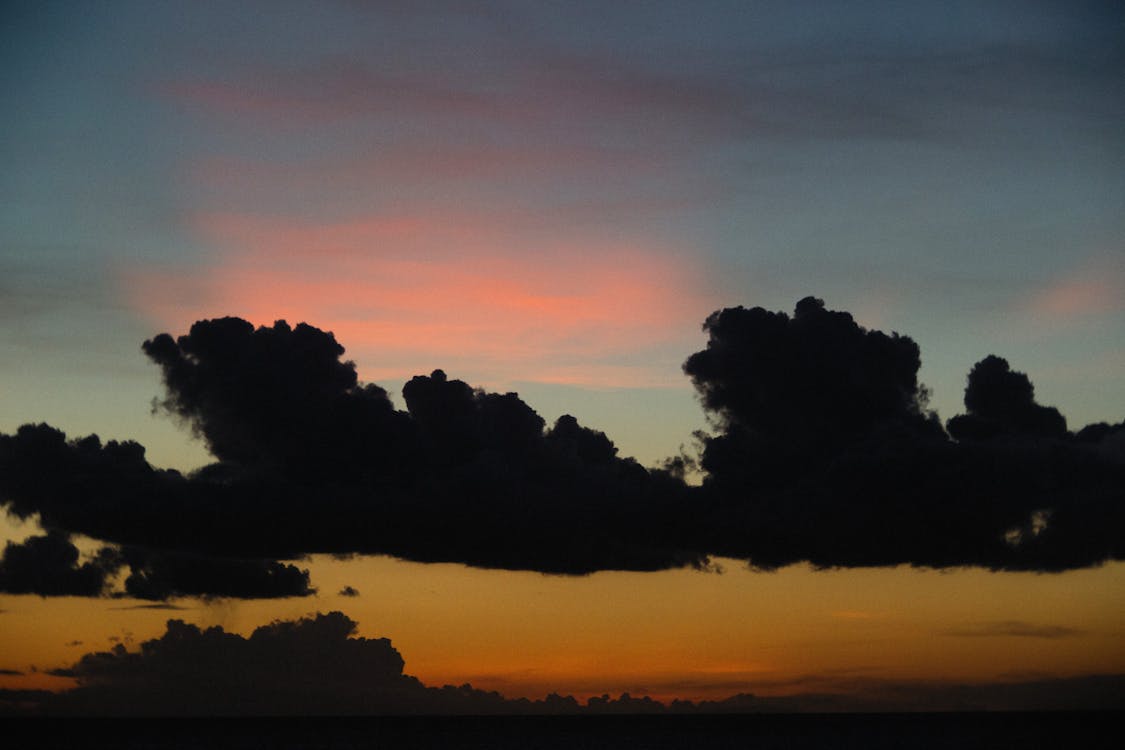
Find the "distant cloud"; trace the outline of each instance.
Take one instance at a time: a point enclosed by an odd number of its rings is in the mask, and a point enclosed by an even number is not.
[[[108,609],[115,610],[157,610],[180,611],[189,610],[192,608],[177,605],[165,602],[160,603],[134,605],[119,607],[112,607]]]
[[[361,593],[356,589],[350,585],[346,586],[338,592],[338,596],[349,597],[358,597]]]
[[[498,693],[478,690],[469,685],[429,687],[404,672],[404,661],[388,640],[356,637],[356,623],[338,611],[291,621],[275,621],[245,637],[214,627],[205,630],[178,620],[168,621],[165,633],[131,652],[119,644],[109,651],[84,654],[73,666],[49,672],[75,680],[78,687],[59,693],[0,692],[0,703],[23,703],[25,709],[43,714],[124,715],[135,716],[453,714],[696,713],[982,710],[1117,709],[1125,708],[1125,675],[1091,675],[1061,679],[978,683],[909,681],[827,675],[806,682],[814,688],[761,696],[744,691],[722,700],[663,704],[647,696],[592,697],[583,705],[570,696],[550,695],[540,700],[508,699]]]
[[[0,669],[0,675],[9,676],[19,676],[25,674],[21,671],[12,669],[5,669]]]
[[[1046,625],[1042,625],[1021,621],[991,621],[943,630],[940,634],[959,637],[1018,637],[1052,639],[1066,638],[1084,635],[1085,631],[1070,627]]]

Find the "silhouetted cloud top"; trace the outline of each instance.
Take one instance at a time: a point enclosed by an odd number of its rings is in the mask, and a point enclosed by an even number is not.
[[[826,440],[854,439],[887,423],[913,424],[923,419],[926,394],[916,378],[921,361],[919,347],[909,337],[862,329],[847,312],[828,311],[822,300],[807,296],[798,302],[793,316],[761,309],[729,308],[711,314],[702,327],[709,336],[707,348],[690,356],[683,367],[700,393],[704,407],[718,416],[725,427],[742,429],[769,439],[804,444]]]
[[[1066,419],[1053,407],[1041,406],[1035,402],[1033,385],[1026,374],[1010,370],[1007,360],[991,354],[976,364],[969,374],[964,399],[967,414],[958,415],[950,419],[947,426],[950,435],[959,440],[976,440],[1008,435],[1020,435],[1062,438],[1067,434]]]
[[[407,559],[572,574],[610,569],[645,570],[707,565],[710,556],[736,557],[765,569],[806,560],[820,567],[913,564],[1059,571],[1125,557],[1125,424],[1098,423],[1071,434],[1058,410],[1036,404],[1031,380],[994,355],[980,361],[969,373],[965,414],[952,418],[946,435],[919,379],[920,349],[908,336],[864,329],[850,316],[808,296],[791,315],[743,306],[716,311],[706,320],[707,345],[683,365],[713,421],[714,433],[702,436],[703,487],[686,486],[676,467],[649,470],[620,455],[611,438],[564,415],[550,426],[515,393],[489,393],[436,370],[404,384],[405,411],[396,409],[382,387],[362,383],[333,335],[305,324],[257,327],[235,317],[201,321],[178,339],[164,333],[144,343],[144,352],[160,367],[167,390],[161,406],[203,438],[218,460],[189,475],[151,467],[137,442],[100,441],[96,435],[73,440],[48,425],[24,425],[13,435],[0,435],[0,499],[18,518],[39,517],[54,551],[35,549],[59,579],[81,578],[86,584],[28,584],[22,548],[5,553],[5,590],[50,594],[106,592],[110,563],[128,566],[122,594],[155,600],[176,596],[275,597],[313,594],[307,572],[284,562],[312,553],[388,554]],[[97,562],[66,555],[69,534],[81,534],[114,546]]]
[[[73,667],[55,673],[75,678],[80,687],[60,697],[61,710],[104,714],[125,713],[159,715],[202,714],[284,714],[365,713],[401,705],[405,694],[421,692],[417,681],[403,675],[404,661],[388,640],[355,637],[356,623],[338,611],[293,621],[280,621],[258,628],[247,638],[215,626],[204,630],[180,620],[170,620],[162,637],[144,642],[136,653],[119,644],[111,651],[85,654]]]

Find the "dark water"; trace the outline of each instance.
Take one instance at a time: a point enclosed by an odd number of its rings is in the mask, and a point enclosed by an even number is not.
[[[1073,713],[975,713],[969,714],[658,716],[450,717],[227,719],[10,719],[4,722],[5,747],[194,749],[207,748],[269,749],[274,748],[575,748],[749,748],[753,749],[856,748],[1068,748],[1125,748],[1125,714],[1118,712]]]

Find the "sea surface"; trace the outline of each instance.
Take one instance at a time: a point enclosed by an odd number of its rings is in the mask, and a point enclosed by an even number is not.
[[[1125,748],[1125,712],[1045,712],[1041,713],[936,713],[920,714],[569,716],[294,718],[117,719],[97,718],[11,718],[3,720],[5,747],[94,748],[151,748],[160,750],[310,748],[341,749],[382,748],[565,748],[575,750],[587,748],[726,748],[772,749],[837,748],[984,748],[995,749],[1064,748],[1072,750],[1087,748]]]

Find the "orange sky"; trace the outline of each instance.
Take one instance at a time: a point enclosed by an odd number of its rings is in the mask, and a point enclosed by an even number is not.
[[[184,611],[128,608],[139,602],[0,596],[5,637],[0,648],[0,668],[24,671],[24,676],[0,675],[0,687],[61,687],[69,682],[30,671],[71,664],[84,652],[109,649],[117,639],[135,648],[141,641],[161,635],[169,617],[244,633],[270,621],[338,609],[359,622],[361,636],[390,638],[407,663],[405,671],[431,685],[468,683],[512,697],[540,698],[553,691],[578,697],[625,692],[659,698],[717,699],[737,693],[784,694],[813,690],[847,691],[851,680],[888,679],[988,682],[1125,671],[1125,563],[1063,574],[993,573],[976,570],[933,571],[907,568],[817,572],[798,565],[773,573],[752,572],[736,561],[722,561],[723,574],[685,570],[654,573],[599,573],[581,578],[471,569],[451,564],[425,565],[375,557],[341,561],[318,556],[310,567],[321,593],[311,599],[203,604],[183,599]],[[361,592],[354,599],[335,594],[348,584]]]

